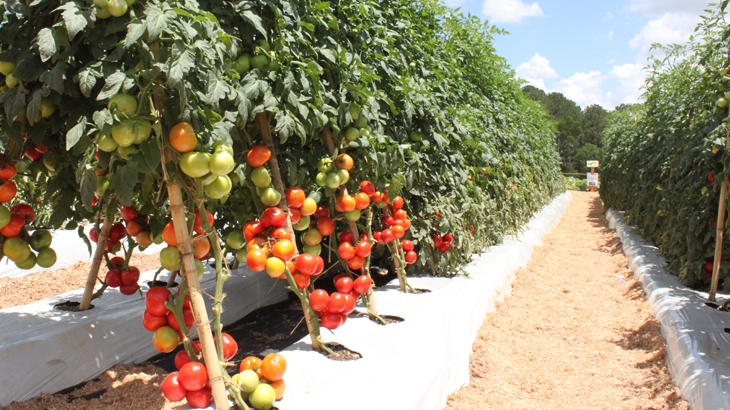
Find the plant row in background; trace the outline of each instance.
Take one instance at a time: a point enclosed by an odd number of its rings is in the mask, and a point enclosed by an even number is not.
[[[175,400],[185,395],[191,404],[227,408],[227,393],[241,407],[268,408],[283,392],[283,381],[261,378],[264,387],[244,387],[240,380],[252,378],[250,372],[231,379],[224,368],[228,355],[220,319],[224,282],[232,273],[229,264],[245,263],[250,269],[286,281],[300,300],[314,350],[328,351],[318,334],[321,325],[331,329],[341,326],[360,297],[373,318],[379,319],[369,271],[376,266],[396,272],[402,292],[412,291],[405,274],[411,269],[453,276],[477,252],[516,231],[534,212],[564,190],[554,136],[541,107],[524,96],[511,71],[490,45],[497,30],[431,1],[239,1],[81,0],[77,1],[3,2],[5,22],[0,28],[0,69],[7,83],[1,95],[3,162],[18,168],[18,195],[3,202],[25,201],[36,207],[33,228],[77,228],[85,218],[96,222],[90,238],[98,244],[90,279],[100,285],[93,297],[101,297],[107,287],[119,287],[124,294],[136,294],[139,271],[128,265],[133,249],[165,242],[160,265],[181,277],[179,292],[148,291],[145,327],[154,332],[154,344],[162,351],[171,351],[182,341],[189,362],[165,385]],[[217,282],[210,322],[199,286],[204,261],[214,258]],[[103,262],[118,273],[97,279],[95,270]],[[337,292],[326,292],[317,280],[331,278]],[[192,341],[192,326],[197,330],[200,341]],[[206,372],[211,383],[201,383]]]
[[[643,104],[623,107],[610,115],[610,123],[604,134],[605,161],[601,164],[601,195],[607,206],[626,211],[626,222],[637,227],[642,236],[653,241],[670,263],[669,269],[689,286],[704,289],[709,286],[713,266],[721,182],[727,176],[728,152],[725,147],[728,133],[728,101],[730,97],[730,82],[727,47],[730,30],[724,19],[724,11],[729,1],[723,1],[697,28],[692,41],[685,46],[668,46],[659,48],[667,57],[655,58],[648,71]],[[730,248],[723,243],[720,285],[730,291]]]

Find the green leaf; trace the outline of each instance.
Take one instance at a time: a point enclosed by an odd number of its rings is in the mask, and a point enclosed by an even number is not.
[[[168,79],[168,85],[175,88],[182,80],[185,74],[187,74],[195,65],[194,55],[193,51],[188,48],[186,44],[181,41],[176,41],[172,48],[172,55],[169,62]]]
[[[158,37],[162,31],[166,29],[168,24],[167,15],[161,11],[163,10],[153,6],[148,8],[147,13],[147,17],[146,21],[147,25],[147,30],[149,33],[149,38],[154,39]]]
[[[124,48],[129,48],[136,44],[139,39],[143,36],[147,29],[147,26],[140,22],[142,21],[136,18],[133,22],[128,25],[128,29],[126,37],[124,43]]]
[[[87,18],[78,8],[75,2],[69,2],[58,9],[65,8],[65,10],[62,14],[66,27],[69,39],[72,40],[76,34],[83,30],[87,25]]]
[[[20,87],[15,87],[7,90],[2,94],[0,96],[0,103],[4,103],[5,107],[6,118],[11,119],[15,119],[21,111],[25,106],[25,98],[26,94],[20,92]]]
[[[51,71],[48,71],[42,74],[40,78],[46,85],[46,86],[60,94],[64,94],[64,82],[66,73],[68,66],[64,61],[55,65]]]
[[[93,169],[89,168],[90,169],[84,169],[81,180],[80,187],[80,192],[81,200],[83,204],[86,209],[91,210],[93,200],[97,187],[97,177]]]
[[[83,135],[87,125],[86,121],[86,117],[82,117],[79,123],[68,131],[66,137],[66,150],[69,150],[74,147]]]
[[[38,35],[37,42],[39,49],[41,61],[45,62],[48,60],[56,53],[57,49],[56,41],[54,37],[53,30],[48,27],[41,29]]]
[[[124,82],[127,78],[124,72],[118,71],[106,78],[105,84],[100,93],[98,94],[97,99],[99,101],[111,98],[119,92]]]
[[[294,121],[287,113],[283,111],[278,111],[275,116],[276,125],[273,131],[279,135],[280,144],[284,144],[293,133],[294,131]]]
[[[34,92],[28,105],[26,111],[27,118],[31,125],[41,118],[41,105],[43,97],[44,92],[40,89]]]
[[[262,21],[261,17],[255,14],[251,10],[246,10],[240,15],[243,19],[254,27],[259,33],[263,35],[265,39],[268,39],[268,34],[262,25]]]
[[[133,161],[123,166],[118,168],[112,181],[109,187],[124,205],[131,205],[134,194],[134,188],[137,183],[139,174],[137,166]]]
[[[86,67],[78,73],[75,79],[79,84],[79,88],[84,96],[89,97],[91,96],[91,92],[93,88],[96,84],[97,78],[101,78],[103,76],[94,68],[89,66]]]

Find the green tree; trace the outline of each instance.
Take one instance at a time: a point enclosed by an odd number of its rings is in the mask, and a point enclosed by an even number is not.
[[[581,121],[583,134],[581,140],[581,144],[592,144],[601,148],[601,140],[605,126],[606,127],[608,111],[599,105],[594,104],[589,106],[583,111]]]
[[[586,170],[586,161],[591,160],[595,160],[602,161],[603,155],[603,150],[597,146],[591,143],[587,143],[579,148],[576,153],[573,159],[572,163],[574,168],[579,172]]]

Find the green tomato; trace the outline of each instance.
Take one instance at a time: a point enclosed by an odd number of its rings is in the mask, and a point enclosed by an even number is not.
[[[187,175],[194,178],[198,178],[204,176],[209,172],[210,154],[206,153],[192,151],[182,155],[179,162],[181,170]]]
[[[409,135],[410,140],[414,142],[418,142],[422,140],[422,134],[418,131],[412,131]]]
[[[133,96],[128,94],[117,94],[111,98],[108,104],[108,109],[113,111],[113,107],[116,106],[116,112],[123,114],[131,118],[135,114],[138,107],[137,99]]]
[[[318,186],[323,187],[326,185],[326,176],[327,174],[321,172],[316,175],[316,179],[315,179]]]
[[[245,249],[241,249],[236,252],[236,260],[240,262],[241,263],[246,263],[247,261],[247,252],[249,252]]]
[[[136,1],[137,0],[125,0],[128,6],[131,7]]]
[[[12,238],[7,238],[3,244],[3,253],[11,260],[15,262],[21,262],[26,260],[32,253],[28,244],[19,237],[10,237]]]
[[[214,152],[218,152],[218,151],[222,150],[229,153],[231,155],[235,154],[234,153],[233,148],[230,143],[227,142],[222,140],[218,140],[213,143],[212,147]]]
[[[237,73],[242,74],[248,72],[251,66],[251,58],[249,54],[245,54],[240,56],[236,61],[232,63],[232,67]]]
[[[361,216],[361,211],[358,209],[354,209],[356,210],[350,211],[345,213],[346,218],[350,221],[355,221],[359,220]]]
[[[327,174],[325,178],[325,185],[329,188],[334,189],[340,186],[340,181],[341,183],[340,177],[336,172],[332,172],[332,173]]]
[[[357,121],[356,126],[356,127],[360,129],[364,128],[368,125],[368,121],[367,120],[364,116],[360,116]]]
[[[360,136],[368,138],[371,136],[372,132],[371,128],[368,126],[360,130]]]
[[[309,229],[310,221],[310,216],[301,216],[300,220],[295,224],[293,225],[293,229],[297,231],[304,231],[308,229]]]
[[[116,141],[119,146],[124,147],[128,147],[135,143],[136,140],[135,125],[134,121],[126,119],[112,125],[111,134],[112,138]]]
[[[4,228],[10,221],[11,217],[11,214],[7,207],[0,205],[0,229]]]
[[[201,281],[205,273],[205,268],[201,260],[195,259],[196,272],[197,272],[199,281],[200,279]]]
[[[131,156],[132,155],[138,152],[138,149],[134,146],[124,147],[120,146],[117,148],[117,152],[120,156],[122,158],[126,160],[129,160]]]
[[[333,160],[330,158],[322,158],[318,161],[317,166],[318,170],[323,173],[326,173],[332,170],[334,165]]]
[[[340,185],[344,185],[348,182],[350,178],[349,171],[342,169],[340,169],[336,171],[336,173],[340,180]]]
[[[218,176],[211,173],[208,173],[202,177],[201,176],[201,181],[205,187],[205,185],[208,185],[214,181],[217,177]]]
[[[110,184],[109,180],[104,176],[100,176],[98,177],[97,178],[97,192],[100,197],[105,193],[108,188]]]
[[[226,238],[226,244],[231,248],[235,250],[240,250],[245,244],[245,238],[243,234],[242,230],[238,229],[231,232]]]
[[[353,141],[359,138],[360,134],[359,130],[357,128],[353,127],[349,127],[346,131],[345,136],[348,141]]]
[[[276,394],[274,388],[268,384],[259,384],[251,394],[249,397],[249,402],[255,409],[260,410],[266,410],[271,409],[274,405]]]
[[[219,149],[211,156],[210,160],[209,169],[211,173],[218,176],[227,175],[233,170],[235,166],[235,162],[233,157],[227,150],[223,149]]]
[[[728,101],[726,98],[722,97],[721,98],[717,100],[716,105],[721,108],[726,108],[728,105]]]
[[[13,74],[9,74],[6,76],[5,83],[8,88],[13,88],[17,86],[20,80],[12,75]]]
[[[254,169],[251,174],[251,179],[255,186],[261,188],[268,187],[271,183],[271,177],[267,169],[263,166]]]
[[[50,247],[47,247],[40,250],[36,258],[37,265],[43,268],[49,268],[53,266],[56,262],[57,258],[56,252]]]
[[[108,0],[95,0],[93,1],[96,6],[100,8],[104,7],[108,7]]]
[[[39,251],[43,249],[47,248],[51,245],[52,241],[52,236],[49,230],[36,230],[30,237],[29,244],[34,250]]]
[[[24,261],[20,262],[15,261],[16,266],[20,269],[27,270],[32,269],[36,264],[36,255],[31,252],[29,256]]]
[[[164,240],[163,239],[161,232],[156,236],[154,238],[153,236],[152,240],[154,244],[162,244]]]
[[[53,103],[49,98],[43,98],[41,104],[41,115],[44,119],[50,116],[55,112],[56,108],[56,107]]]
[[[271,51],[271,48],[269,42],[265,39],[258,39],[257,42],[258,47],[262,49],[267,52],[267,53]]]
[[[246,369],[236,376],[238,376],[236,383],[240,386],[242,391],[246,393],[252,393],[259,385],[259,378],[256,372],[250,369]]]
[[[351,103],[349,107],[349,112],[353,120],[353,121],[357,121],[360,115],[361,107],[356,103]]]
[[[108,6],[106,7],[101,7],[97,8],[97,10],[96,17],[100,19],[106,19],[110,17],[111,17],[111,13],[109,11]]]
[[[219,199],[229,194],[232,188],[232,182],[228,176],[218,176],[213,182],[205,186],[205,191],[207,196],[214,199]]]
[[[108,4],[107,8],[108,8],[110,14],[115,17],[120,17],[126,13],[128,9],[128,3],[124,0],[108,0]]]
[[[14,70],[16,66],[16,63],[14,62],[0,61],[0,73],[1,73],[6,76],[11,74]]]
[[[97,142],[98,147],[101,151],[106,152],[112,152],[116,150],[119,146],[115,140],[111,137],[100,133]]]
[[[279,191],[271,187],[269,187],[264,189],[263,193],[259,196],[263,204],[269,207],[273,207],[278,205],[281,200],[281,195]]]
[[[318,244],[313,246],[305,245],[303,247],[303,251],[304,253],[308,253],[314,255],[320,255],[321,253],[321,246],[322,245]]]
[[[146,120],[137,120],[134,122],[135,128],[135,144],[140,144],[146,141],[150,137],[152,130],[152,125],[150,121]]]
[[[161,266],[165,269],[169,271],[175,271],[180,269],[180,257],[179,252],[177,247],[169,246],[161,250],[160,254],[160,258]]]
[[[260,54],[255,56],[251,59],[251,66],[256,69],[262,70],[266,66],[268,62],[268,57],[264,54]]]

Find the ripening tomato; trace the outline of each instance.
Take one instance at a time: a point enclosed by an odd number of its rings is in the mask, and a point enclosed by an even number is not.
[[[316,246],[321,242],[322,238],[322,234],[316,229],[313,228],[306,231],[302,236],[302,240],[306,245],[311,246]]]
[[[174,362],[177,369],[179,370],[186,364],[191,362],[192,361],[189,356],[185,350],[181,350],[176,354]]]
[[[33,162],[37,162],[38,161],[43,157],[43,153],[42,153],[35,148],[34,147],[30,147],[25,151],[24,155],[33,161]]]
[[[278,228],[274,230],[268,236],[273,239],[278,239],[279,241],[286,240],[291,240],[291,233],[285,228]]]
[[[364,294],[368,292],[372,284],[372,280],[366,275],[360,275],[353,283],[353,290],[359,294]]]
[[[256,168],[263,166],[271,157],[271,151],[267,147],[260,145],[252,147],[249,151],[247,155],[247,162],[251,167]]]
[[[408,240],[405,240],[401,241],[401,246],[404,251],[408,252],[413,250],[414,249],[414,245],[412,241]]]
[[[202,363],[190,361],[192,362],[186,364],[180,369],[179,376],[181,385],[188,391],[195,391],[203,389],[208,381],[208,376],[206,366]]]
[[[25,218],[21,215],[17,213],[11,213],[11,217],[9,222],[2,228],[0,229],[0,233],[7,238],[13,237],[17,236],[25,225]]]
[[[322,236],[327,236],[331,235],[334,231],[334,221],[329,217],[323,217],[317,219],[317,228],[319,232]]]
[[[280,400],[283,398],[285,390],[285,383],[283,379],[279,379],[281,380],[274,381],[270,384],[273,389],[274,389],[275,393],[275,400]]]
[[[314,217],[317,219],[328,218],[330,217],[330,212],[329,208],[321,206],[319,206],[314,213]]]
[[[348,242],[342,242],[338,247],[338,255],[341,259],[345,260],[349,260],[353,258],[355,255],[355,250],[352,244]]]
[[[125,230],[128,235],[132,237],[137,237],[142,230],[142,227],[135,221],[129,221],[131,222],[127,222],[126,228]]]
[[[310,276],[314,274],[316,270],[317,266],[317,259],[315,255],[304,253],[306,254],[301,254],[297,257],[295,262],[296,270],[301,273]]]
[[[373,183],[369,181],[364,181],[360,183],[360,191],[364,193],[370,197],[371,197],[377,192]]]
[[[339,313],[327,312],[322,315],[320,320],[323,326],[328,329],[333,330],[337,329],[339,327],[344,323],[343,316],[346,317],[346,316]]]
[[[393,218],[397,220],[406,220],[407,218],[407,213],[406,211],[402,209],[397,209],[393,214]]]
[[[272,255],[284,261],[289,261],[294,255],[296,250],[292,240],[285,239],[277,242],[272,248]],[[283,229],[282,227],[278,229]],[[287,233],[289,232],[285,230]]]
[[[156,315],[163,315],[167,314],[168,310],[165,305],[169,300],[171,293],[168,288],[162,287],[154,287],[149,289],[145,296],[145,305],[147,309],[151,314]]]
[[[5,161],[4,166],[0,167],[0,179],[7,180],[12,178],[16,175],[17,171],[15,166],[11,163]]]
[[[166,315],[155,315],[151,313],[146,309],[143,315],[143,325],[146,330],[153,332],[162,327],[168,325],[168,321]]]
[[[341,313],[345,315],[349,315],[348,314],[353,312],[356,306],[356,297],[355,297],[349,293],[345,294],[344,295],[346,302],[345,308]]]
[[[317,289],[312,292],[309,296],[309,302],[310,306],[313,310],[317,312],[321,312],[326,309],[329,302],[330,297],[326,291],[321,289]]]
[[[9,180],[5,180],[3,184],[0,187],[0,203],[4,203],[9,202],[15,198],[17,191],[16,185],[13,181]]]
[[[282,379],[286,370],[287,364],[285,358],[280,354],[276,353],[272,353],[267,355],[262,362],[262,374],[264,378],[270,381],[276,381]]]
[[[335,286],[338,292],[342,294],[346,294],[350,292],[351,291],[353,287],[353,283],[354,283],[352,279],[346,276],[342,275],[342,276],[338,278],[335,282]]]
[[[351,170],[354,164],[352,157],[347,154],[343,153],[339,154],[335,160],[335,164],[336,168],[346,170],[348,171]]]
[[[108,271],[105,278],[105,282],[107,286],[113,288],[117,288],[122,284],[121,279],[121,273],[117,270],[113,269]]]
[[[190,329],[194,324],[194,317],[191,307],[183,307],[182,312],[184,321],[187,328]],[[168,325],[177,331],[180,331],[181,329],[176,317],[172,311],[169,311],[166,316],[167,324]]]
[[[395,238],[401,238],[405,235],[405,231],[403,227],[399,225],[394,225],[390,230]]]
[[[172,328],[168,326],[163,326],[156,330],[153,337],[153,344],[160,352],[167,353],[171,352],[179,345],[180,339],[177,331]]]
[[[382,231],[381,232],[381,238],[383,242],[384,243],[388,243],[394,240],[395,238],[391,229],[386,229]]]
[[[185,399],[187,391],[181,384],[178,376],[178,372],[173,372],[168,375],[164,380],[161,385],[162,392],[165,397],[172,402],[176,402]]]
[[[122,285],[131,285],[135,284],[139,281],[140,273],[139,269],[135,267],[128,267],[130,268],[121,272],[121,279]]]
[[[164,241],[169,245],[175,247],[177,246],[177,240],[175,232],[174,223],[173,221],[169,221],[165,226],[162,232],[162,237]]]
[[[195,233],[200,234],[206,233],[203,227],[203,221],[197,208],[194,213],[195,215],[194,224],[193,226]],[[214,221],[214,216],[210,211],[206,210],[206,214],[209,224],[212,228]]]
[[[246,224],[243,229],[244,235],[246,242],[248,242],[258,235],[263,233],[266,229],[261,223],[260,221],[254,221]]]
[[[292,274],[294,280],[296,284],[299,289],[305,289],[309,286],[310,282],[310,276],[305,275],[297,273],[293,273],[295,274]]]
[[[354,236],[351,232],[347,231],[346,231],[344,232],[343,232],[339,235],[338,239],[339,243],[348,242],[354,245]]]
[[[417,255],[416,252],[412,251],[408,251],[405,256],[405,262],[409,264],[410,264],[414,263],[417,259]]]
[[[193,128],[189,123],[182,122],[175,125],[171,130],[169,136],[170,144],[178,151],[182,153],[186,153],[194,150],[197,144],[197,140]]]
[[[140,247],[145,248],[146,248],[152,245],[153,243],[151,236],[151,232],[147,231],[143,232],[141,232],[137,234],[136,239]]]
[[[250,251],[254,249],[260,249],[268,254],[270,250],[269,247],[269,242],[265,238],[261,237],[254,237],[251,241],[247,242],[246,247],[247,251]]]
[[[285,273],[286,266],[286,262],[276,257],[269,257],[266,262],[266,270],[268,275],[274,278],[278,278]]]
[[[365,240],[363,240],[354,247],[355,253],[358,257],[364,258],[371,254],[371,245]]]
[[[267,256],[265,252],[259,249],[253,249],[248,251],[246,263],[249,268],[250,269],[255,272],[261,272],[266,268]]]
[[[261,225],[265,228],[272,226],[279,227],[283,227],[286,222],[286,215],[280,208],[276,207],[268,208],[263,212],[261,218]]]
[[[357,270],[361,268],[364,264],[364,259],[359,256],[355,256],[349,260],[348,261],[348,267],[353,270]]]
[[[356,206],[356,202],[355,199],[351,196],[349,195],[345,195],[337,199],[340,201],[340,207],[342,208],[343,212],[349,212],[355,210]]]
[[[243,372],[245,370],[252,370],[256,372],[259,378],[263,377],[261,369],[263,360],[254,356],[249,356],[242,361],[240,365],[239,372]]]
[[[304,192],[301,188],[297,187],[290,187],[286,192],[286,199],[287,203],[290,208],[301,208],[304,203],[306,196]]]
[[[223,345],[222,347],[224,359],[227,361],[234,357],[237,352],[238,348],[237,342],[233,338],[232,336],[226,333],[221,333],[221,337],[223,341]]]
[[[355,205],[356,209],[363,210],[367,208],[370,204],[370,198],[366,193],[362,192],[360,192],[354,197],[355,201]]]
[[[318,209],[317,204],[312,198],[306,198],[300,209],[301,215],[304,216],[310,216],[314,214],[317,210]]]
[[[211,390],[206,388],[195,391],[187,391],[186,397],[189,407],[201,409],[207,408],[213,403],[213,398]]]
[[[10,208],[10,212],[19,214],[23,217],[26,224],[31,223],[34,219],[34,212],[32,207],[28,204],[24,203],[14,205]]]
[[[383,202],[384,198],[384,193],[383,195],[380,191],[376,191],[371,197],[372,202],[377,203]]]
[[[138,216],[138,212],[136,211],[134,207],[128,206],[123,206],[121,212],[122,217],[125,221],[130,222],[136,220]]]
[[[195,258],[201,260],[205,258],[209,254],[211,246],[210,242],[206,236],[196,236],[193,241],[193,248]]]

